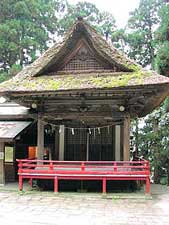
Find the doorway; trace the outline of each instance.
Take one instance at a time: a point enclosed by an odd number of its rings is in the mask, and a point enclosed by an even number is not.
[[[115,160],[115,130],[114,126],[110,126],[112,127],[107,127],[100,129],[89,129],[91,128],[83,129],[74,129],[72,132],[72,129],[66,129],[65,132],[65,137],[64,160],[71,161],[111,161]]]

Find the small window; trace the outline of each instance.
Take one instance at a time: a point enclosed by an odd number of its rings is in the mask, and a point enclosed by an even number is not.
[[[14,148],[10,146],[5,146],[5,162],[13,162],[14,160]]]

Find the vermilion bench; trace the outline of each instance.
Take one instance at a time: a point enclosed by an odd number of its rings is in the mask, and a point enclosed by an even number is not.
[[[30,185],[32,185],[32,179],[50,179],[54,180],[54,192],[58,192],[58,184],[59,180],[102,180],[102,192],[106,194],[106,181],[111,180],[144,180],[146,183],[146,187],[145,192],[150,194],[150,167],[148,161],[61,161],[39,160],[30,160],[25,159],[21,160],[17,160],[19,169],[18,168],[19,182],[19,190],[23,190],[23,179],[30,179]]]

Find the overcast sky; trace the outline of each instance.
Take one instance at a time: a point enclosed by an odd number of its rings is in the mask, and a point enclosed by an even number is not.
[[[133,11],[137,6],[138,8],[139,2],[141,0],[86,0],[87,1],[95,4],[99,10],[106,11],[112,13],[116,21],[117,26],[120,27],[124,27],[127,23],[128,18],[129,16],[129,12]],[[67,1],[73,4],[75,4],[78,2],[83,2],[84,0],[69,0]]]

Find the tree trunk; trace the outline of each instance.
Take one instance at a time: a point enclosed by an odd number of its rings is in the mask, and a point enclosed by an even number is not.
[[[155,166],[154,169],[154,182],[155,184],[159,184],[160,182],[160,170],[159,166]]]
[[[160,183],[160,168],[158,164],[158,160],[160,160],[159,156],[160,156],[159,150],[157,144],[156,136],[158,135],[158,128],[159,130],[158,124],[158,120],[154,118],[153,123],[153,131],[155,136],[154,141],[154,147],[153,145],[154,153],[154,162],[155,160],[154,164],[155,162],[154,173],[154,183],[158,183],[156,184]]]

